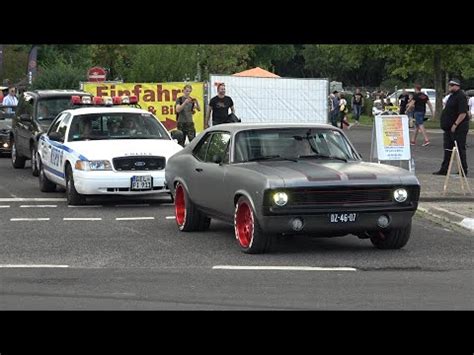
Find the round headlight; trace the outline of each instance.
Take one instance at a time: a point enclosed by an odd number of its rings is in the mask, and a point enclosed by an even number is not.
[[[408,197],[408,193],[406,189],[402,188],[400,188],[394,191],[394,198],[397,202],[401,203],[406,201]]]
[[[288,196],[286,193],[282,192],[278,192],[273,195],[273,200],[277,206],[283,206],[287,204],[288,200]]]

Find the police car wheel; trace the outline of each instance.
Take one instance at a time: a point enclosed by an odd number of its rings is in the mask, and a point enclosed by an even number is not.
[[[12,151],[11,154],[11,158],[12,164],[15,169],[23,169],[25,166],[26,159],[20,155],[19,154],[17,150],[16,143],[14,139],[12,139],[11,143],[11,147]]]
[[[39,176],[38,162],[36,149],[35,149],[33,145],[31,148],[31,163],[32,175],[35,176]]]
[[[56,184],[52,182],[45,176],[43,167],[42,166],[40,159],[38,162],[39,166],[39,187],[41,192],[54,192],[56,189]]]
[[[86,202],[85,196],[81,194],[79,194],[75,188],[73,174],[72,169],[70,165],[68,165],[66,169],[66,192],[68,205],[84,205]]]

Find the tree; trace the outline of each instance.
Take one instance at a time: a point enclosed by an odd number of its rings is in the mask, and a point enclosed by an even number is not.
[[[436,97],[435,118],[439,120],[442,109],[442,99],[446,89],[444,81],[446,76],[455,75],[465,79],[474,78],[474,45],[382,45],[378,47],[378,57],[387,59],[389,63],[388,67],[390,74],[407,78],[411,75],[417,77],[417,81],[421,81],[420,85],[428,82],[433,84],[436,91]]]
[[[67,62],[63,59],[58,59],[53,63],[42,65],[38,71],[38,75],[32,84],[32,89],[79,89],[80,83],[82,81],[86,81],[86,71],[81,68],[77,67],[73,64]]]

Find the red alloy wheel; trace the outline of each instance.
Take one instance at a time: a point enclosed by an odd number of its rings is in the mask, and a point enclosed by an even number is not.
[[[176,221],[179,227],[183,226],[185,222],[186,218],[185,192],[183,186],[179,183],[176,188],[175,205],[175,215]]]
[[[236,236],[240,244],[243,248],[247,248],[251,245],[253,237],[254,231],[254,222],[253,213],[251,208],[247,202],[243,202],[238,205],[236,213],[235,222],[235,228]]]

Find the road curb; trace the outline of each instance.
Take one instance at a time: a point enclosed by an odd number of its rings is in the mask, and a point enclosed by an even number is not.
[[[428,215],[438,220],[451,224],[453,224],[466,230],[474,234],[474,218],[469,218],[465,216],[459,214],[455,212],[449,211],[440,207],[429,206],[429,207],[418,206],[419,211]]]

